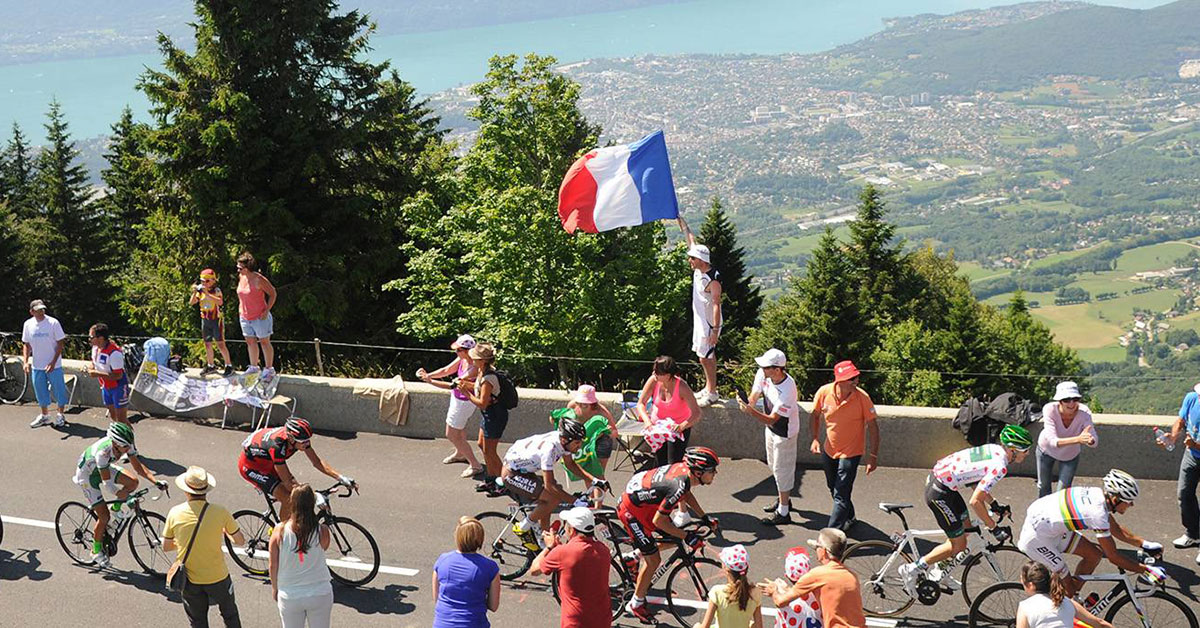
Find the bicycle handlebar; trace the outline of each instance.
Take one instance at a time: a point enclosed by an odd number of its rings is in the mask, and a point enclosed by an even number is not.
[[[353,486],[349,486],[339,483],[337,483],[326,489],[315,491],[327,497],[333,496],[345,498],[347,497],[351,497],[356,491]]]

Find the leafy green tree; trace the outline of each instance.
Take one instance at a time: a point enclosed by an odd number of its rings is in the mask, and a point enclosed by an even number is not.
[[[98,207],[109,232],[110,245],[118,256],[127,255],[139,246],[137,230],[145,221],[153,205],[154,181],[153,164],[143,148],[143,139],[146,129],[145,125],[135,123],[131,109],[127,106],[123,109],[120,119],[113,125],[108,150],[104,155],[109,167],[102,171],[102,178],[109,189]]]
[[[355,11],[340,14],[333,0],[254,1],[250,0],[196,0],[195,53],[189,53],[164,36],[159,39],[165,68],[144,73],[139,85],[150,101],[154,124],[144,133],[159,200],[141,234],[133,271],[123,283],[125,312],[135,321],[173,333],[194,331],[194,315],[186,305],[186,280],[207,265],[232,278],[234,256],[243,249],[253,252],[279,290],[278,304],[273,310],[279,335],[339,337],[345,328],[358,341],[392,336],[394,313],[405,308],[400,294],[383,292],[381,283],[403,272],[404,260],[396,243],[407,239],[399,219],[401,205],[439,175],[446,158],[437,119],[388,65],[363,61],[372,27],[365,16]]]
[[[1076,376],[1083,373],[1082,363],[1075,351],[1056,342],[1048,327],[1033,319],[1023,295],[1019,291],[1013,295],[1008,308],[1001,314],[991,309],[984,321],[985,333],[994,339],[992,350],[997,359],[993,364],[993,372],[1007,374],[996,378],[1004,388],[1030,399],[1050,399],[1059,379],[1075,377],[1084,390],[1087,383]]]
[[[0,164],[0,190],[2,194],[0,200],[8,200],[10,211],[20,218],[32,215],[33,180],[34,172],[30,146],[18,124],[14,122],[12,128],[12,135],[6,144]]]
[[[23,255],[18,234],[18,222],[16,217],[9,209],[8,202],[0,198],[0,260],[6,260],[0,266],[0,302],[8,305],[3,309],[6,313],[0,319],[0,329],[16,329],[23,317],[24,311],[19,304],[30,299],[25,282],[27,278],[23,264]]]
[[[521,60],[514,56],[493,57],[485,80],[471,89],[480,102],[469,114],[479,125],[478,139],[465,157],[461,180],[455,183],[450,207],[443,206],[431,195],[423,195],[404,208],[412,240],[401,247],[410,259],[406,275],[388,285],[404,295],[412,308],[398,316],[400,331],[427,340],[449,337],[468,329],[506,349],[511,361],[519,354],[542,354],[591,358],[647,359],[659,345],[665,313],[676,307],[687,284],[679,279],[687,265],[680,250],[664,252],[665,232],[661,223],[597,234],[569,235],[562,228],[556,211],[558,184],[575,158],[596,145],[600,129],[586,121],[578,107],[580,85],[553,70],[555,59],[531,55]],[[521,366],[541,381],[574,381],[573,364],[563,359],[554,365],[528,359]]]
[[[746,273],[744,248],[738,245],[736,229],[725,213],[720,199],[714,198],[701,226],[698,240],[710,248],[712,264],[721,272],[722,284],[722,328],[716,355],[725,356],[737,355],[745,341],[748,329],[757,321],[763,300],[758,288],[751,283],[752,277]],[[690,312],[690,297],[684,309]],[[690,327],[687,338],[690,342]]]

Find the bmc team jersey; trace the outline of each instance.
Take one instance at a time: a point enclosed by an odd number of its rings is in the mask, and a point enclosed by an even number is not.
[[[92,476],[102,470],[110,468],[116,457],[113,448],[113,442],[108,436],[95,442],[84,451],[80,457],[74,478],[74,482],[78,484],[88,484]],[[136,457],[138,452],[131,446],[128,452],[129,456]]]
[[[287,442],[285,426],[277,428],[263,428],[253,433],[242,442],[243,452],[242,456],[248,468],[265,473],[274,474],[273,466],[284,464],[297,450]]]
[[[690,475],[686,463],[680,462],[637,473],[631,478],[626,487],[624,496],[634,508],[658,505],[658,512],[669,513],[690,491]]]
[[[1087,530],[1093,530],[1098,537],[1109,536],[1110,522],[1103,489],[1096,487],[1071,487],[1038,499],[1029,506],[1027,512],[1028,524],[1039,537],[1049,537]]]
[[[555,464],[566,454],[566,449],[562,446],[559,434],[556,430],[547,433],[531,436],[517,441],[507,450],[504,461],[511,471],[522,473],[536,473],[540,471],[553,471]]]
[[[980,490],[991,492],[994,487],[1007,473],[1008,456],[1003,447],[994,443],[962,450],[943,458],[936,463],[932,472],[933,477],[948,489],[955,490],[977,483]]]
[[[113,389],[118,387],[126,381],[124,370],[123,352],[118,345],[110,341],[104,348],[92,347],[92,362],[96,369],[108,376],[99,378],[100,384],[104,389]]]

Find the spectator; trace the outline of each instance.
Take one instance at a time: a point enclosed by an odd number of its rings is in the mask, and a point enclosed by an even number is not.
[[[827,485],[833,498],[833,506],[828,525],[846,532],[856,521],[852,492],[861,458],[866,450],[866,440],[869,432],[870,448],[866,469],[868,476],[876,469],[880,439],[875,408],[869,396],[857,386],[860,374],[853,362],[846,360],[836,364],[834,369],[835,381],[820,387],[814,397],[810,425],[813,436],[811,452],[822,456]],[[825,443],[823,449],[819,439],[819,430],[822,419],[826,423]]]
[[[208,609],[211,604],[217,605],[226,628],[240,628],[241,624],[231,577],[226,566],[223,551],[223,537],[227,535],[238,546],[244,545],[245,540],[234,519],[224,507],[207,501],[207,495],[216,485],[216,479],[200,467],[192,466],[175,480],[177,485],[187,496],[187,501],[172,508],[167,517],[163,532],[163,547],[165,551],[177,550],[181,559],[187,551],[184,567],[188,579],[181,597],[191,628],[205,628],[209,626]]]
[[[1114,628],[1111,624],[1090,613],[1083,605],[1069,597],[1060,575],[1056,573],[1052,575],[1047,567],[1035,561],[1029,561],[1021,568],[1021,581],[1026,593],[1030,597],[1019,603],[1016,620],[1016,628],[1073,628],[1078,620],[1088,626],[1095,628]]]
[[[62,427],[66,425],[64,413],[69,400],[62,368],[62,355],[66,336],[59,321],[46,314],[46,307],[42,300],[33,300],[30,304],[30,318],[24,323],[22,332],[23,352],[23,368],[27,374],[31,374],[34,393],[41,411],[30,424],[31,429],[50,423],[49,408],[52,393],[58,410],[53,420],[54,427]]]
[[[609,409],[599,402],[594,385],[583,384],[579,387],[565,409],[560,409],[551,413],[551,420],[557,428],[558,419],[562,416],[570,416],[584,424],[587,435],[582,448],[574,456],[576,462],[583,468],[597,478],[604,478],[608,462],[614,450],[617,434],[617,421]],[[592,493],[593,504],[597,507],[603,504],[604,490],[593,486]],[[573,481],[577,479],[568,469],[568,478]]]
[[[764,424],[767,466],[771,469],[777,488],[777,500],[763,510],[770,515],[762,520],[764,524],[775,526],[790,523],[790,493],[794,486],[800,421],[800,413],[797,388],[794,379],[785,372],[786,356],[782,351],[772,348],[754,360],[760,367],[756,374],[748,402],[738,401],[741,410]],[[764,411],[759,411],[754,405],[761,396],[764,403]]]
[[[713,586],[709,592],[707,609],[704,618],[693,628],[763,628],[762,615],[757,589],[750,584],[747,578],[748,566],[748,555],[744,546],[739,544],[724,548],[720,553],[720,557],[727,583]]]
[[[273,318],[271,310],[277,301],[277,293],[271,282],[258,271],[258,263],[249,252],[244,252],[236,260],[239,277],[237,291],[239,306],[240,327],[247,344],[249,363],[246,373],[259,373],[259,350],[261,345],[263,357],[262,379],[267,382],[276,375],[273,366],[274,354],[270,339],[273,334]]]
[[[1184,433],[1184,450],[1180,466],[1177,488],[1182,522],[1186,533],[1173,541],[1175,548],[1184,549],[1200,546],[1200,503],[1197,496],[1197,488],[1200,483],[1200,384],[1197,384],[1192,392],[1185,395],[1179,413],[1179,417],[1166,437],[1173,447],[1178,441],[1180,434]],[[1196,558],[1196,562],[1200,565],[1200,553]]]
[[[446,417],[446,437],[456,449],[441,462],[448,464],[468,462],[470,467],[462,473],[460,477],[482,479],[486,471],[477,460],[465,436],[467,423],[475,411],[476,406],[471,403],[466,393],[458,387],[460,382],[464,381],[473,383],[476,377],[476,368],[469,356],[469,351],[477,345],[473,337],[463,333],[450,345],[456,356],[448,365],[429,373],[422,367],[415,373],[420,380],[439,388],[452,391]],[[449,383],[441,379],[454,374],[454,380]]]
[[[89,340],[92,346],[91,356],[92,365],[87,371],[89,376],[99,380],[101,388],[103,402],[108,411],[110,420],[131,425],[127,417],[127,408],[129,397],[128,379],[124,370],[124,358],[122,348],[111,340],[108,325],[99,322],[89,329]]]
[[[603,416],[607,421],[612,434],[617,434],[617,422],[610,409],[599,401],[595,386],[584,384],[579,386],[568,403],[567,407],[575,412],[577,419],[586,424],[592,417]]]
[[[810,593],[792,600],[789,604],[777,607],[775,628],[821,628],[820,602],[815,594]],[[810,558],[806,549],[802,547],[793,547],[785,554],[784,571],[787,580],[776,579],[777,590],[786,590],[810,571]]]
[[[566,526],[567,543],[559,543],[559,536],[552,531],[543,532],[544,547],[532,563],[532,573],[559,574],[558,589],[561,600],[561,628],[608,628],[612,626],[612,617],[608,577],[611,553],[607,545],[594,538],[595,521],[593,513],[587,507],[575,507],[559,515]]]
[[[684,452],[687,448],[692,428],[701,419],[701,411],[695,396],[690,387],[679,375],[679,367],[671,356],[659,356],[654,363],[652,375],[647,379],[640,393],[637,408],[638,417],[648,426],[662,419],[670,421],[670,428],[678,437],[666,443],[655,452],[657,467],[682,461]],[[647,411],[647,406],[652,403],[651,409]]]
[[[686,222],[680,217],[678,222],[687,239],[689,264],[693,270],[692,295],[693,329],[693,348],[705,373],[705,389],[697,398],[699,406],[705,407],[720,401],[717,388],[716,349],[723,319],[721,306],[722,286],[720,272],[711,265],[711,255],[708,247],[697,243]]]
[[[818,598],[823,628],[865,628],[866,620],[863,612],[859,581],[853,572],[846,568],[841,562],[846,546],[846,537],[843,531],[830,527],[821,530],[816,541],[809,540],[808,544],[816,549],[817,558],[821,565],[805,573],[791,587],[780,587],[781,582],[766,581],[759,585],[772,599],[776,607],[784,607],[796,599],[815,592]]]
[[[494,367],[495,355],[493,347],[486,343],[479,343],[468,352],[477,376],[473,382],[464,380],[459,380],[459,390],[467,395],[469,401],[480,409],[482,418],[478,439],[478,444],[483,455],[485,466],[481,486],[491,487],[502,470],[502,463],[497,452],[498,443],[507,425],[510,410],[500,400],[500,386],[499,377]]]
[[[221,290],[216,284],[217,275],[213,269],[207,268],[200,272],[200,283],[193,285],[193,291],[188,304],[192,306],[198,305],[201,319],[201,334],[205,345],[206,357],[206,366],[202,371],[202,376],[218,371],[214,362],[213,344],[215,343],[223,358],[225,365],[223,375],[228,376],[234,372],[229,351],[225,341],[224,332],[223,313],[221,309],[223,305],[223,295]]]
[[[484,528],[478,520],[465,516],[460,518],[455,530],[456,551],[444,553],[435,562],[432,579],[435,608],[433,628],[490,628],[487,611],[496,612],[499,607],[500,586],[499,567],[496,562],[477,553],[484,541]]]
[[[330,628],[333,592],[325,554],[331,541],[329,528],[320,523],[316,509],[316,495],[308,484],[299,484],[292,489],[290,497],[291,508],[289,517],[282,525],[274,526],[269,545],[269,568],[273,599],[277,601],[283,628]]]
[[[1039,436],[1036,452],[1038,497],[1042,497],[1071,486],[1077,469],[1082,445],[1095,448],[1098,444],[1090,409],[1081,402],[1081,395],[1076,382],[1065,381],[1058,384],[1053,400],[1043,406],[1043,428]],[[1053,487],[1053,467],[1058,462],[1058,487]]]

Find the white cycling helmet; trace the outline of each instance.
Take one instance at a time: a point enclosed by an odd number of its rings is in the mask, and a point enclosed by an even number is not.
[[[1105,494],[1117,497],[1121,500],[1132,503],[1136,500],[1139,494],[1139,487],[1136,479],[1128,473],[1118,469],[1112,469],[1104,476],[1103,481],[1104,490]]]

